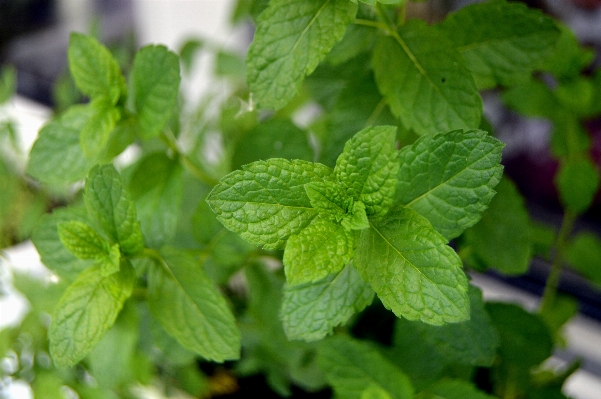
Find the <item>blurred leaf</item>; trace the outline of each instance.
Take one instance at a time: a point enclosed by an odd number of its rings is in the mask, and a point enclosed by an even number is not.
[[[582,213],[588,209],[598,189],[600,177],[599,172],[595,164],[587,158],[582,159],[571,159],[561,165],[559,171],[556,176],[555,181],[557,187],[563,204],[567,209],[577,213]]]
[[[539,314],[542,320],[544,321],[552,335],[557,346],[565,346],[566,342],[561,332],[562,327],[574,316],[578,313],[579,307],[578,301],[574,298],[564,295],[556,295],[552,303],[542,308]]]
[[[597,235],[591,232],[582,232],[575,236],[573,240],[568,245],[566,249],[566,260],[574,269],[583,275],[592,282],[601,286],[601,238]]]

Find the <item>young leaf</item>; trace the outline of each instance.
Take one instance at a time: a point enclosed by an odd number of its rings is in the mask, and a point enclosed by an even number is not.
[[[75,279],[78,274],[92,263],[90,260],[83,260],[78,258],[64,246],[59,237],[57,225],[65,222],[78,221],[87,224],[92,223],[85,209],[74,207],[54,209],[53,213],[42,216],[32,234],[32,239],[37,251],[40,255],[42,263],[59,276],[68,280]]]
[[[452,40],[453,44],[465,59],[465,64],[473,74],[479,89],[487,89],[499,85],[510,86],[527,80],[535,69],[540,67],[545,58],[551,55],[553,47],[559,37],[559,32],[553,20],[537,10],[529,9],[525,4],[497,1],[469,5],[451,14],[440,26],[443,33]]]
[[[481,220],[477,224],[465,231],[466,244],[470,246],[474,252],[488,267],[492,267],[506,274],[522,274],[526,272],[530,263],[533,242],[529,216],[522,197],[512,182],[508,178],[503,178],[496,187],[497,193],[490,203],[489,207],[483,212]]]
[[[374,294],[368,283],[364,282],[354,267],[350,263],[341,271],[331,275],[320,281],[296,286],[285,286],[283,293],[281,317],[285,332],[289,339],[300,339],[308,341],[319,340],[331,333],[334,327],[344,323],[353,315],[362,310],[372,302]]]
[[[363,393],[366,388],[373,385],[383,390],[394,399],[409,399],[413,397],[413,389],[409,380],[404,373],[385,359],[377,350],[366,343],[343,336],[338,336],[324,340],[320,345],[318,353],[318,362],[321,368],[325,372],[327,380],[333,387],[338,397],[352,399],[361,399]]]
[[[485,310],[481,292],[476,288],[470,285],[468,294],[470,301],[470,320],[441,326],[434,326],[418,322],[397,319],[395,327],[394,344],[397,362],[412,378],[415,374],[415,362],[422,358],[426,359],[430,356],[434,356],[442,360],[445,365],[457,363],[466,365],[490,367],[493,362],[499,342],[499,336],[489,316]],[[425,363],[425,372],[429,373],[429,365]]]
[[[582,213],[589,207],[599,186],[600,175],[596,166],[588,159],[577,159],[568,161],[561,166],[556,178],[556,184],[563,204],[570,210],[577,213]]]
[[[94,98],[103,97],[113,105],[116,104],[121,94],[125,92],[125,82],[118,64],[107,49],[95,39],[79,33],[72,33],[70,40],[68,51],[69,67],[77,87],[81,92],[89,97]]]
[[[456,237],[465,229],[475,224],[495,193],[493,189],[500,180],[503,168],[500,164],[503,143],[480,130],[473,130],[465,132],[459,130],[431,137],[424,137],[409,147],[404,147],[400,153],[400,167],[395,201],[415,210],[430,221],[437,231],[448,239]]]
[[[392,111],[403,123],[406,127],[421,135],[436,134],[454,129],[468,129],[477,127],[480,122],[482,110],[482,101],[470,72],[466,68],[460,54],[455,50],[450,42],[433,27],[427,26],[423,21],[410,20],[396,33],[391,36],[380,36],[374,50],[372,62],[376,80],[380,91],[386,99]]]
[[[180,75],[179,57],[164,46],[149,45],[144,47],[137,52],[134,61],[132,73],[134,98],[137,117],[141,137],[147,139],[157,136],[166,124],[176,104],[179,91]]]
[[[92,160],[85,157],[80,143],[80,132],[93,113],[88,106],[75,105],[63,114],[43,127],[31,150],[27,169],[27,173],[44,183],[54,185],[63,185],[83,179],[94,164]]]
[[[160,247],[168,243],[175,236],[178,218],[183,196],[184,189],[182,175],[183,169],[178,161],[168,158],[164,153],[154,153],[142,159],[136,168],[132,176],[130,186],[131,195],[135,202],[138,218],[148,246],[153,247]]]
[[[180,250],[172,249],[167,247],[160,251],[165,263],[159,265],[155,265],[150,269],[149,282],[148,304],[152,313],[162,325],[168,333],[177,339],[180,344],[209,360],[220,362],[240,358],[240,333],[236,325],[234,317],[225,300],[209,278],[204,273],[200,264]]]
[[[258,161],[245,166],[240,170],[235,171],[224,177],[208,196],[207,201],[221,223],[252,244],[261,245],[267,249],[281,249],[290,235],[298,233],[312,221],[318,214],[312,207],[304,188],[305,183],[322,181],[331,174],[331,169],[323,165],[299,160],[271,159],[266,161]]]
[[[399,166],[395,147],[396,127],[390,126],[376,126],[367,128],[359,132],[345,144],[342,154],[338,157],[334,171],[335,178],[342,183],[347,190],[347,195],[352,197],[356,201],[361,201],[365,206],[367,215],[373,215],[380,216],[385,214],[391,206],[395,190],[397,173]]]
[[[135,206],[124,186],[120,175],[111,164],[95,166],[90,172],[86,180],[84,198],[88,212],[113,242],[118,243],[124,254],[134,254],[143,248],[144,244],[139,222],[137,221]]]
[[[119,272],[105,277],[97,266],[85,269],[65,292],[56,307],[48,333],[50,344],[50,352],[57,367],[72,366],[78,362],[95,346],[114,323],[126,299],[131,295],[135,279],[133,268],[126,261]]]
[[[57,228],[58,234],[61,241],[74,255],[81,259],[95,259],[109,252],[110,244],[103,239],[94,229],[85,223],[74,220],[67,222],[62,222],[58,223]]]
[[[584,232],[577,235],[571,243],[569,243],[566,249],[566,259],[577,271],[583,274],[586,278],[595,283],[601,285],[601,238],[593,233],[589,232]]]
[[[247,54],[247,80],[258,106],[262,108],[281,108],[293,98],[305,76],[311,73],[330,50],[344,35],[348,25],[353,21],[358,6],[347,0],[274,0],[258,18],[255,36]]]
[[[355,236],[353,232],[340,225],[318,216],[307,226],[298,233],[290,236],[287,242],[283,260],[287,281],[290,286],[321,280],[330,274],[339,272],[351,261],[354,252]]]
[[[323,180],[325,181],[308,183],[305,186],[305,190],[313,207],[322,217],[338,222],[342,221],[349,211],[348,206],[352,202],[352,198],[348,196],[343,187],[335,182],[330,180]]]
[[[384,219],[372,224],[370,229],[362,230],[357,247],[354,264],[364,280],[368,281],[384,305],[399,317],[404,317],[410,320],[420,320],[428,324],[441,325],[452,322],[464,321],[469,318],[469,302],[467,294],[467,279],[462,270],[462,263],[453,249],[446,245],[447,240],[433,229],[428,221],[410,208],[395,208]]]

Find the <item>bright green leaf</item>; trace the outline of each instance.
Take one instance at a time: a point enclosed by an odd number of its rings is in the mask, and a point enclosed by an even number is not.
[[[318,362],[321,368],[325,372],[327,380],[333,387],[338,397],[349,399],[361,399],[365,389],[372,385],[382,390],[395,399],[409,399],[413,397],[413,389],[409,380],[405,374],[395,366],[390,363],[373,347],[366,343],[343,336],[338,336],[324,340],[320,345],[318,353]]]
[[[84,270],[63,295],[55,309],[48,333],[50,344],[50,352],[57,367],[71,366],[80,361],[101,339],[114,323],[125,301],[132,293],[135,275],[130,264],[125,262],[120,272],[105,276],[101,274],[99,268],[93,267]]]
[[[392,111],[403,123],[406,127],[421,135],[436,134],[455,129],[468,129],[478,127],[482,112],[482,102],[471,74],[465,66],[461,56],[445,36],[441,35],[435,27],[427,26],[424,21],[410,20],[401,29],[398,34],[380,37],[374,50],[372,62],[378,87],[386,99]]]
[[[569,243],[566,249],[566,259],[575,269],[591,281],[597,284],[601,285],[601,238],[596,234],[589,232],[582,232],[577,235],[572,242]]]
[[[240,333],[236,325],[234,317],[225,300],[213,283],[204,273],[200,264],[180,250],[165,248],[160,252],[165,262],[160,265],[155,265],[150,269],[148,303],[152,314],[158,320],[168,333],[177,339],[180,344],[209,360],[220,362],[240,358]]]
[[[121,117],[121,113],[118,109],[107,103],[105,99],[101,98],[92,102],[89,106],[92,111],[91,115],[84,125],[80,133],[80,144],[84,154],[88,158],[93,159],[98,157],[104,153],[112,132]]]
[[[331,333],[334,327],[344,323],[353,315],[362,310],[373,301],[374,292],[368,284],[362,280],[359,274],[350,263],[342,271],[331,275],[320,281],[292,287],[288,286],[284,288],[282,301],[281,318],[288,339],[300,339],[308,341],[319,340]]]
[[[97,166],[92,169],[86,179],[84,198],[88,212],[113,242],[118,243],[124,254],[134,254],[141,250],[144,244],[139,222],[137,220],[135,206],[124,186],[121,176],[111,164]]]
[[[130,189],[132,197],[135,202],[138,218],[148,246],[153,247],[159,247],[168,243],[175,236],[179,213],[183,198],[184,186],[182,177],[183,169],[177,160],[173,160],[162,153],[154,153],[142,159],[136,168],[130,180]]]
[[[577,159],[570,160],[560,166],[560,170],[556,176],[555,182],[560,194],[561,201],[567,209],[577,213],[581,213],[588,209],[598,189],[600,177],[599,172],[595,164],[588,159]]]
[[[63,185],[83,179],[94,164],[92,160],[85,157],[80,143],[80,133],[92,114],[92,110],[86,106],[77,105],[72,107],[56,119],[44,126],[39,133],[30,153],[27,173],[44,183],[55,185]]]
[[[55,209],[52,214],[45,214],[39,221],[32,234],[32,239],[37,251],[40,255],[42,263],[55,273],[62,277],[69,279],[74,279],[78,274],[92,263],[91,261],[79,259],[70,251],[64,246],[59,237],[57,225],[64,222],[78,221],[87,224],[92,223],[84,208],[70,207]]]
[[[364,129],[358,133],[346,143],[342,154],[338,157],[334,171],[334,176],[346,189],[347,195],[352,197],[356,201],[361,201],[365,206],[367,215],[373,215],[380,216],[385,214],[391,206],[395,190],[397,173],[399,166],[395,145],[396,127],[390,126],[377,126]]]
[[[469,318],[469,300],[467,294],[467,279],[462,270],[462,262],[452,248],[446,245],[447,240],[434,230],[428,221],[410,208],[397,208],[388,213],[384,219],[372,224],[371,228],[362,231],[357,247],[354,264],[364,280],[368,281],[384,305],[399,317],[404,317],[410,320],[420,320],[428,324],[441,325],[446,323],[463,321]]]
[[[92,98],[104,97],[113,105],[117,103],[118,99],[125,90],[125,82],[118,64],[107,49],[95,39],[79,33],[72,33],[70,40],[68,51],[69,67],[77,88],[84,94]]]
[[[338,222],[341,222],[350,210],[349,206],[352,202],[352,198],[349,197],[341,185],[329,180],[325,180],[320,182],[313,182],[305,184],[305,190],[312,206],[322,217]]]
[[[2,65],[4,66],[0,69],[0,104],[6,103],[10,99],[11,99],[16,92],[17,81],[16,72],[15,68],[11,66],[6,66]]]
[[[100,267],[101,275],[106,276],[115,273],[120,270],[121,258],[121,254],[119,244],[114,244],[109,247],[108,252],[101,255],[96,259],[95,264]]]
[[[229,229],[237,233],[248,242],[269,249],[282,248],[290,235],[298,233],[317,216],[317,211],[313,209],[304,188],[305,183],[322,181],[331,174],[331,169],[323,165],[299,160],[272,159],[265,161],[258,161],[245,166],[240,170],[235,171],[224,177],[208,196],[207,201],[219,220]]]
[[[305,76],[311,73],[336,43],[341,40],[348,26],[354,19],[358,6],[347,0],[275,0],[270,2],[266,10],[262,12],[257,21],[257,29],[246,59],[247,67],[247,81],[258,107],[280,109],[293,98]]]
[[[365,206],[363,202],[358,201],[353,203],[350,215],[347,215],[342,221],[342,226],[350,230],[360,230],[365,229],[369,227],[369,222],[366,211]]]
[[[479,89],[487,89],[499,85],[509,86],[527,80],[531,74],[552,52],[553,47],[559,37],[559,32],[553,20],[538,10],[530,9],[524,4],[499,0],[469,5],[451,14],[440,26],[443,33],[452,40],[453,44],[465,59],[465,64],[473,74]]]
[[[528,269],[531,258],[533,241],[529,215],[521,195],[513,183],[508,178],[503,178],[496,187],[497,193],[490,203],[489,207],[483,213],[480,221],[465,232],[466,244],[470,246],[477,257],[481,259],[487,267],[491,267],[505,274],[524,274]]]
[[[132,74],[135,105],[141,138],[149,138],[157,136],[166,124],[176,104],[179,91],[180,75],[179,57],[164,46],[148,45],[139,50],[135,57]]]
[[[109,243],[104,240],[102,236],[91,227],[85,223],[75,220],[67,222],[61,222],[57,224],[57,229],[60,240],[74,255],[81,259],[94,259],[108,253],[110,247]]]
[[[287,241],[283,260],[287,281],[290,286],[321,280],[330,274],[339,272],[351,261],[354,251],[355,237],[354,233],[339,225],[321,217],[317,217],[297,234],[291,235]]]
[[[475,224],[495,193],[493,189],[499,181],[503,168],[500,164],[503,143],[480,130],[473,130],[465,132],[459,130],[431,137],[423,137],[411,146],[405,147],[400,152],[400,166],[396,197],[398,202],[415,210],[430,221],[435,228],[445,237],[449,239],[456,237],[465,229]]]

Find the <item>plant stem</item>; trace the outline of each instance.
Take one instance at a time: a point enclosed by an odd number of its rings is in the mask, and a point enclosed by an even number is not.
[[[186,168],[194,175],[200,180],[207,184],[211,186],[215,186],[219,181],[210,176],[203,170],[199,167],[184,153],[180,150],[177,144],[177,140],[171,131],[168,130],[161,133],[161,138],[166,144],[181,161]]]
[[[387,26],[381,22],[365,19],[361,19],[357,18],[359,19],[355,19],[354,24],[359,25],[370,27],[372,27],[385,30],[387,29]]]
[[[566,211],[563,218],[559,233],[555,242],[555,252],[552,263],[550,272],[547,280],[539,308],[539,313],[543,313],[551,308],[555,298],[560,280],[563,265],[565,246],[568,237],[572,230],[576,218],[576,214],[570,211]]]

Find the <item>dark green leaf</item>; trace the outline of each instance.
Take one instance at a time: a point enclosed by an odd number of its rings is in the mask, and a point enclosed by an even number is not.
[[[419,399],[492,399],[497,398],[483,392],[475,387],[470,383],[465,381],[459,380],[445,379],[431,386],[426,390],[420,393],[417,397]]]
[[[560,166],[560,170],[556,176],[555,182],[560,194],[561,201],[567,209],[577,213],[582,213],[588,209],[598,189],[600,177],[599,172],[595,164],[587,158],[579,159],[569,160]]]
[[[569,243],[566,249],[566,259],[575,269],[591,281],[597,284],[601,285],[601,238],[596,234],[589,232],[582,232],[577,235],[571,243]]]

